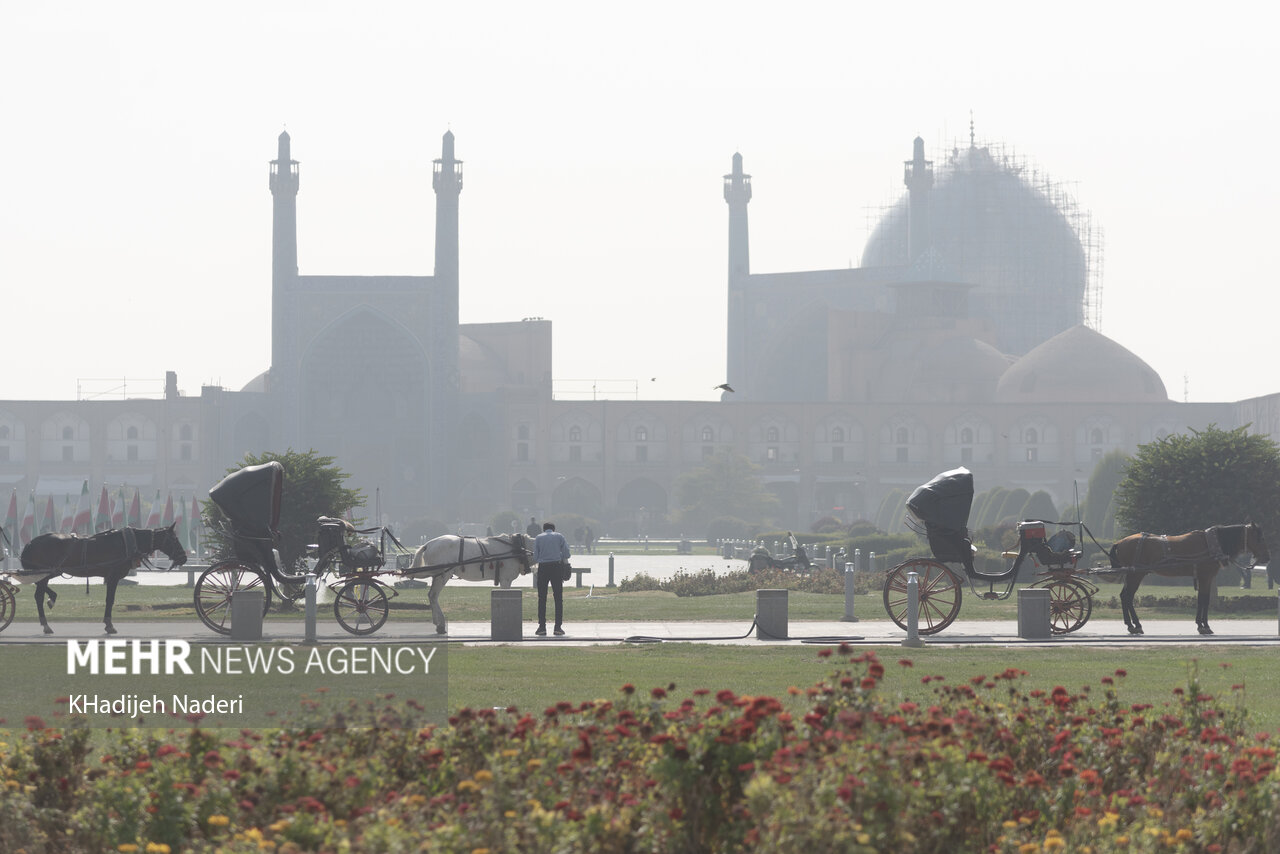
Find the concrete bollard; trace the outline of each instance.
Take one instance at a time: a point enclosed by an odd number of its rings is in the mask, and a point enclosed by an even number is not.
[[[788,638],[788,589],[757,589],[756,621],[756,637],[760,640],[779,640]]]
[[[1046,639],[1051,637],[1050,616],[1051,607],[1049,590],[1042,588],[1020,588],[1018,592],[1018,636],[1025,639]]]
[[[318,588],[316,575],[309,573],[306,577],[304,597],[305,605],[304,630],[304,644],[315,644],[317,640],[317,596]]]
[[[607,586],[611,588],[615,587],[614,575],[615,567],[615,558],[613,553],[611,552],[608,558],[608,582]]]
[[[919,575],[915,572],[909,572],[907,581],[908,599],[907,622],[907,636],[902,642],[902,646],[914,648],[919,648],[925,645],[918,632],[919,612]],[[874,558],[874,552],[871,552],[872,558]]]
[[[854,615],[855,592],[855,564],[851,562],[844,564],[844,580],[845,614],[841,621],[848,622],[859,622],[858,618]]]
[[[232,640],[252,641],[261,640],[263,635],[263,614],[265,591],[259,590],[234,590],[231,595],[231,636]]]
[[[491,590],[491,639],[495,641],[521,641],[523,637],[522,610],[522,590],[498,588]]]

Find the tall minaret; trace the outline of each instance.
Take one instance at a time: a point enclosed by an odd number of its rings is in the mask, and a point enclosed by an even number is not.
[[[447,130],[442,139],[442,156],[434,161],[433,187],[437,196],[433,303],[438,298],[438,314],[428,347],[431,364],[429,396],[430,408],[427,425],[429,478],[431,485],[431,504],[437,513],[452,512],[455,494],[457,443],[457,399],[459,383],[459,198],[463,182],[462,161],[455,159],[454,134]]]
[[[923,138],[916,136],[913,146],[913,159],[904,163],[904,183],[909,190],[908,213],[908,242],[906,263],[911,264],[930,246],[929,227],[929,191],[933,184],[933,162],[925,159]]]
[[[726,381],[738,391],[740,397],[749,393],[749,383],[746,376],[747,328],[746,288],[749,277],[749,239],[747,206],[752,196],[751,176],[743,173],[743,159],[741,153],[734,153],[732,160],[732,172],[724,176],[724,197],[729,207],[727,360]]]
[[[290,138],[287,132],[282,132],[278,139],[278,157],[270,163],[269,187],[273,197],[272,284],[272,366],[278,371],[284,368],[283,355],[290,325],[285,309],[286,292],[298,276],[296,199],[299,187],[299,163],[290,157]]]

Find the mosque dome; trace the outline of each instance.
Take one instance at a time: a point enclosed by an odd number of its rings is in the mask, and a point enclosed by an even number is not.
[[[1158,374],[1140,358],[1116,342],[1082,325],[1056,335],[1016,361],[999,380],[995,397],[1001,403],[1140,403],[1168,401],[1166,389]]]
[[[878,399],[923,402],[978,403],[993,401],[999,380],[1010,366],[1010,360],[990,345],[959,332],[916,333],[899,338],[892,354],[882,367],[875,395]]]
[[[1086,223],[1067,194],[1044,178],[1036,178],[1021,161],[994,149],[972,145],[966,150],[954,149],[934,180],[925,180],[889,209],[875,227],[860,259],[863,267],[907,266],[922,252],[932,250],[953,270],[957,279],[975,285],[970,302],[972,316],[988,318],[998,331],[996,345],[1001,351],[1020,355],[1056,334],[1083,322],[1090,270],[1089,257],[1080,236],[1088,234]],[[908,247],[911,216],[926,218],[921,233],[925,245]],[[918,166],[933,168],[921,158]],[[914,163],[908,161],[908,177]]]

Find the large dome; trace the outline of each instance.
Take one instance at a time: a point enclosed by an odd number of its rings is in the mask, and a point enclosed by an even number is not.
[[[1047,180],[1039,188],[1026,179],[1026,169],[1018,160],[973,144],[966,150],[955,150],[940,169],[935,186],[915,191],[925,194],[928,246],[912,247],[913,255],[932,248],[962,280],[975,285],[970,304],[972,316],[988,318],[998,330],[997,347],[1006,353],[1021,354],[1058,333],[1083,322],[1089,265],[1070,199]],[[906,194],[878,221],[860,259],[862,267],[899,266],[914,262],[908,255],[910,199]]]
[[[1001,403],[1139,403],[1168,401],[1166,389],[1158,374],[1140,358],[1118,343],[1084,326],[1077,326],[1051,338],[1015,362],[1002,376],[997,386],[996,397]]]

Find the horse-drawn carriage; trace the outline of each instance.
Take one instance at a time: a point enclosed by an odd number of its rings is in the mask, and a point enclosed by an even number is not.
[[[780,569],[806,573],[818,568],[811,561],[803,544],[799,542],[793,533],[788,532],[790,555],[776,557],[762,546],[756,548],[748,559],[748,570],[753,573],[768,569]]]
[[[920,635],[940,632],[956,620],[963,598],[960,570],[976,597],[989,600],[1008,599],[1028,558],[1039,571],[1030,586],[1050,591],[1050,628],[1053,634],[1066,634],[1081,628],[1092,615],[1092,596],[1099,590],[1090,577],[1097,574],[1114,574],[1124,578],[1120,598],[1124,620],[1131,635],[1144,633],[1133,605],[1134,594],[1147,574],[1194,577],[1198,590],[1196,623],[1200,634],[1212,634],[1207,618],[1211,583],[1220,569],[1233,565],[1245,569],[1270,557],[1261,529],[1255,524],[1215,526],[1175,536],[1136,534],[1124,538],[1106,550],[1109,567],[1077,567],[1081,554],[1072,527],[1093,538],[1082,522],[1020,521],[1018,550],[1001,553],[1011,563],[1000,573],[983,572],[975,567],[975,553],[967,527],[973,496],[972,474],[962,467],[939,475],[914,491],[907,501],[911,527],[926,536],[933,557],[910,559],[888,571],[883,596],[887,613],[898,626],[906,630],[910,573],[917,574]],[[1046,536],[1049,526],[1060,527],[1054,535]]]
[[[943,473],[916,489],[906,501],[912,527],[927,538],[933,557],[911,559],[892,568],[887,575],[883,596],[887,613],[900,628],[907,629],[908,587],[910,572],[918,576],[919,634],[934,634],[948,627],[957,618],[963,599],[962,577],[954,567],[960,568],[974,595],[987,600],[1004,600],[1010,596],[1027,561],[1040,570],[1031,587],[1048,589],[1050,596],[1050,629],[1055,635],[1076,631],[1088,621],[1092,610],[1092,595],[1098,589],[1075,567],[1081,555],[1072,532],[1064,528],[1051,537],[1046,536],[1048,526],[1069,524],[1031,520],[1018,523],[1019,549],[1002,553],[1011,563],[1001,572],[989,573],[975,568],[975,552],[967,528],[974,493],[972,474],[964,467]],[[977,584],[986,584],[986,590],[979,590]]]
[[[280,463],[273,461],[235,471],[210,490],[210,498],[227,517],[226,537],[232,552],[205,569],[196,583],[194,598],[197,615],[208,628],[222,634],[230,634],[231,600],[236,592],[262,590],[264,617],[274,596],[291,602],[304,596],[308,577],[312,575],[332,592],[335,619],[347,631],[361,636],[373,633],[385,624],[396,589],[387,579],[431,579],[429,600],[438,633],[445,633],[445,621],[438,603],[439,592],[451,576],[508,587],[519,573],[530,571],[531,556],[524,534],[483,538],[447,536],[435,538],[411,553],[384,527],[357,529],[348,521],[322,515],[318,520],[318,542],[308,548],[317,560],[311,572],[289,573],[282,568],[276,547],[285,472]],[[363,537],[377,534],[377,543]]]

